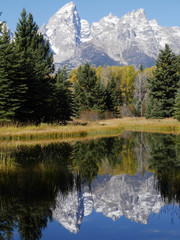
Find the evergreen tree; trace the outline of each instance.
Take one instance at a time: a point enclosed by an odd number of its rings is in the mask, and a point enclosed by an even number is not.
[[[158,118],[171,117],[173,114],[174,110],[173,106],[174,106],[176,92],[179,79],[178,75],[177,74],[177,58],[168,45],[166,43],[165,48],[165,49],[160,51],[160,53],[156,62],[156,67],[153,78],[148,79],[148,90],[149,88],[148,98],[146,106],[146,117],[149,118]]]
[[[50,51],[49,42],[44,40],[43,36],[38,33],[38,27],[36,23],[35,23],[31,14],[27,15],[24,8],[21,14],[21,18],[17,26],[15,34],[15,46],[19,59],[21,63],[21,75],[23,76],[26,87],[26,92],[24,95],[24,101],[22,105],[17,114],[17,118],[21,121],[34,121],[38,122],[41,121],[50,119],[49,112],[50,114],[49,106],[51,89],[51,79],[50,74],[54,71],[52,54]]]
[[[11,93],[12,89],[11,88],[11,83],[8,74],[7,68],[10,67],[9,62],[8,64],[8,59],[11,53],[10,49],[10,45],[9,34],[8,34],[6,26],[4,24],[4,30],[1,29],[2,35],[0,35],[0,117],[1,121],[5,121],[7,120],[13,115],[14,111],[13,112],[10,108],[9,110],[10,105],[9,100]]]
[[[0,120],[3,121],[7,121],[12,120],[15,116],[16,112],[19,108],[22,102],[21,95],[23,91],[24,86],[21,80],[20,72],[18,76],[19,69],[19,65],[17,61],[17,56],[14,51],[14,46],[12,42],[11,44],[10,37],[10,33],[5,24],[3,26],[2,34],[0,37]]]
[[[121,98],[121,94],[120,90],[117,85],[113,77],[110,82],[109,80],[106,90],[106,97],[107,95],[106,100],[107,108],[111,113],[112,111],[112,113],[114,117],[118,117],[118,116],[120,113]]]
[[[106,92],[104,86],[98,81],[97,81],[94,88],[92,92],[92,94],[94,97],[94,104],[92,108],[93,110],[97,110],[101,113],[103,113],[106,109]]]
[[[103,112],[106,108],[106,97],[105,90],[103,86],[97,79],[95,70],[87,63],[83,66],[78,67],[77,76],[77,80],[74,84],[74,91],[76,107],[78,113],[84,110],[98,110],[99,112]]]
[[[55,80],[55,86],[54,84],[55,89],[53,105],[54,105],[54,120],[60,121],[64,123],[68,120],[70,120],[73,115],[74,107],[74,102],[72,92],[70,89],[71,85],[70,81],[68,79],[68,74],[66,66],[65,65],[62,69],[58,69]]]

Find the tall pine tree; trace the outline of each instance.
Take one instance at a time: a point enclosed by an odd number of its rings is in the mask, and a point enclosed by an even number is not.
[[[11,43],[10,37],[10,33],[6,26],[6,24],[3,24],[2,29],[2,33],[0,36],[0,120],[4,122],[5,121],[9,121],[15,118],[16,113],[20,107],[22,103],[23,100],[21,96],[22,96],[24,87],[20,71],[19,65],[17,60],[17,56],[14,50],[14,45],[12,41]]]
[[[110,82],[109,80],[106,90],[106,97],[107,95],[106,99],[107,109],[112,113],[114,117],[118,117],[120,113],[120,106],[122,101],[121,98],[121,92],[114,79],[113,77]]]
[[[49,114],[50,114],[49,106],[51,89],[51,79],[50,74],[54,72],[53,61],[53,57],[50,51],[49,42],[44,40],[43,36],[38,33],[38,25],[34,22],[32,14],[27,15],[27,14],[24,8],[21,14],[21,18],[17,26],[15,34],[15,45],[16,51],[19,57],[19,61],[21,64],[21,76],[23,76],[25,85],[26,91],[24,95],[24,101],[21,107],[17,113],[18,120],[23,121],[36,121],[34,122],[46,121],[50,118]]]
[[[70,82],[68,79],[68,74],[66,66],[62,66],[64,67],[62,69],[58,69],[55,79],[54,89],[54,93],[53,106],[52,106],[54,110],[53,111],[52,120],[59,121],[63,123],[64,123],[69,120],[70,120],[74,113],[74,102],[73,95],[71,90],[71,86],[72,87]]]
[[[1,25],[0,45],[0,120],[2,121],[6,121],[10,119],[14,114],[14,113],[13,109],[10,109],[11,106],[9,101],[12,90],[11,87],[11,81],[8,74],[9,70],[10,69],[7,69],[11,67],[11,63],[10,65],[8,59],[11,58],[10,41],[9,35],[7,29],[5,25],[3,26]]]
[[[174,109],[173,107],[175,102],[175,99],[179,78],[177,74],[177,58],[168,45],[166,43],[165,48],[165,49],[160,51],[160,53],[156,62],[156,67],[153,78],[148,79],[148,90],[149,88],[148,98],[146,106],[146,117],[149,118],[161,118],[170,117],[173,115]]]
[[[86,110],[98,110],[101,114],[106,108],[106,95],[104,87],[97,79],[95,70],[87,63],[83,66],[78,67],[77,76],[77,80],[74,85],[74,91],[76,107],[77,111],[80,112]]]

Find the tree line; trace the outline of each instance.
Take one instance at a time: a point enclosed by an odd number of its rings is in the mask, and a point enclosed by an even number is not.
[[[160,51],[155,67],[144,69],[142,65],[137,71],[133,66],[107,66],[95,68],[89,65],[88,63],[70,71],[65,66],[55,71],[53,60],[53,54],[50,49],[50,44],[40,33],[31,13],[27,14],[24,8],[17,26],[13,40],[5,23],[0,23],[0,122],[14,121],[26,123],[31,122],[37,123],[44,122],[60,122],[64,123],[74,117],[89,118],[93,120],[101,118],[107,118],[129,116],[145,116],[148,118],[157,118],[174,117],[180,120],[180,57],[175,55],[167,44],[164,49]]]

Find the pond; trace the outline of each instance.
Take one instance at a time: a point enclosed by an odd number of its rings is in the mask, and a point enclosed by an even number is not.
[[[149,133],[124,132],[121,136],[80,141],[45,144],[8,146],[0,145],[0,239],[29,240],[41,239],[46,240],[64,239],[68,240],[77,239],[84,240],[135,239],[139,240],[150,239],[180,239],[180,136]]]

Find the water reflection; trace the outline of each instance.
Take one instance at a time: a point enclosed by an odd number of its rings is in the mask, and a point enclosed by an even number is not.
[[[42,239],[42,231],[48,227],[48,221],[55,219],[71,232],[76,233],[79,231],[83,218],[91,214],[93,209],[107,217],[116,220],[123,216],[133,221],[147,224],[149,218],[152,213],[160,213],[163,206],[167,205],[168,203],[179,204],[180,200],[180,138],[177,136],[158,134],[142,133],[131,133],[126,132],[120,137],[95,140],[84,142],[61,143],[45,145],[26,146],[8,148],[0,147],[1,154],[0,159],[0,237],[3,239],[12,239],[16,228],[20,239]],[[171,208],[172,214],[174,214],[174,208]]]
[[[78,192],[76,188],[71,192],[64,198],[63,194],[59,192],[56,199],[56,208],[53,212],[53,215],[57,221],[70,231],[76,233],[78,232],[84,216],[88,216],[95,209],[96,212],[101,212],[105,216],[111,218],[115,220],[119,218],[124,215],[127,218],[133,221],[137,222],[141,222],[142,224],[146,224],[152,212],[159,213],[164,203],[161,197],[160,192],[157,192],[154,187],[154,174],[145,172],[144,177],[142,174],[138,173],[134,176],[125,175],[125,174],[117,176],[108,177],[104,176],[99,176],[93,181],[91,187],[91,191],[86,185]]]

